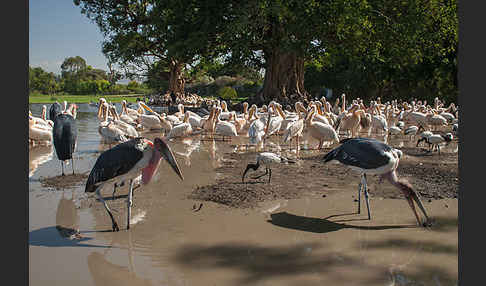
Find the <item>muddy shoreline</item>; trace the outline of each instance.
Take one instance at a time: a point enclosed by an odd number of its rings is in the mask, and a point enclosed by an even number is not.
[[[308,196],[317,196],[324,197],[343,188],[357,189],[359,182],[359,176],[347,167],[335,161],[324,164],[322,158],[326,152],[320,152],[316,154],[303,154],[297,160],[297,164],[284,164],[272,167],[272,177],[269,185],[267,175],[257,179],[252,178],[265,173],[263,167],[256,171],[248,173],[245,183],[242,183],[241,178],[247,163],[254,163],[257,152],[229,153],[223,155],[226,159],[222,167],[216,168],[218,175],[215,183],[203,186],[198,186],[188,195],[188,199],[203,201],[209,201],[236,208],[255,208],[260,203],[270,200],[283,199],[296,199]],[[429,153],[425,148],[400,148],[405,153],[397,170],[399,177],[406,178],[425,200],[434,200],[448,198],[457,198],[459,186],[458,175],[458,162],[457,153]],[[378,181],[378,176],[368,176],[369,193],[371,197],[399,199],[404,198],[402,193],[385,181],[380,185]]]

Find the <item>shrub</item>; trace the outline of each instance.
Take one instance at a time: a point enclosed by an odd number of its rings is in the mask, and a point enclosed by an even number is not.
[[[237,99],[237,93],[235,89],[231,87],[227,86],[224,86],[219,89],[217,93],[217,96],[220,97],[225,100],[233,100]]]

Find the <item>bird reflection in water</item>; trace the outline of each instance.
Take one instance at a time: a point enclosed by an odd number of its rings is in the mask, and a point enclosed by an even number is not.
[[[53,158],[53,150],[52,145],[48,146],[42,146],[35,148],[29,149],[29,178],[33,176],[38,167],[45,163],[49,161]]]
[[[62,237],[70,239],[81,239],[82,237],[79,230],[79,216],[78,211],[75,204],[75,192],[73,189],[70,200],[65,197],[65,192],[64,190],[62,196],[59,201],[56,213],[56,228],[61,236]]]
[[[88,268],[93,279],[96,285],[115,285],[119,286],[126,285],[152,285],[152,282],[148,279],[142,278],[136,275],[133,259],[131,232],[127,232],[126,234],[119,237],[128,238],[127,246],[123,246],[123,241],[118,241],[122,247],[127,249],[128,261],[128,266],[124,266],[112,263],[107,258],[108,252],[111,248],[103,252],[105,253],[93,252],[88,255],[87,260]],[[112,236],[112,247],[116,244],[115,238],[116,236]]]
[[[198,140],[196,141],[190,138],[187,138],[182,140],[182,144],[179,145],[182,146],[184,150],[184,152],[174,152],[178,155],[182,157],[186,166],[191,166],[191,162],[190,157],[192,155],[193,151],[197,150],[200,146],[202,141]]]

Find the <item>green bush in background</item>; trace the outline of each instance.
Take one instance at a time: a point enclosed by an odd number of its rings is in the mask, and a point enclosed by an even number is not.
[[[222,98],[225,100],[234,100],[238,98],[237,93],[235,89],[231,87],[227,86],[224,86],[219,89],[217,93],[217,96]]]

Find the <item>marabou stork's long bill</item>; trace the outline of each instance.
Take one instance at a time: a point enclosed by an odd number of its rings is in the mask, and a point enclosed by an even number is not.
[[[107,150],[100,155],[91,171],[86,183],[85,192],[95,192],[103,204],[111,219],[113,231],[119,231],[119,228],[107,204],[101,195],[101,190],[105,184],[115,183],[127,180],[130,180],[130,186],[127,203],[127,230],[130,226],[130,220],[133,192],[134,178],[138,177],[142,172],[142,184],[148,184],[157,170],[162,157],[166,160],[181,179],[183,181],[183,176],[170,148],[164,139],[159,138],[155,138],[153,142],[143,137],[138,137],[119,144],[112,148]]]
[[[66,113],[61,113],[59,110],[60,105],[56,103],[51,106],[50,112],[51,120],[54,122],[52,131],[53,137],[52,135],[53,142],[56,152],[57,157],[61,161],[62,171],[62,176],[64,176],[64,161],[71,159],[73,173],[74,175],[74,164],[73,155],[76,145],[77,135],[76,110],[75,105],[73,108],[73,115]]]
[[[360,193],[362,188],[365,195],[368,212],[368,219],[371,219],[369,205],[367,186],[366,174],[380,174],[382,179],[386,178],[392,184],[401,190],[405,196],[420,226],[421,222],[414,205],[414,200],[423,213],[426,219],[422,226],[427,226],[429,223],[429,219],[417,192],[413,190],[412,186],[408,182],[398,179],[396,172],[402,153],[399,149],[395,149],[380,141],[369,138],[349,138],[341,141],[342,145],[334,149],[325,155],[323,159],[325,163],[332,160],[337,160],[341,163],[359,172],[362,176],[358,191],[358,213],[360,213]]]
[[[257,179],[263,176],[268,174],[269,176],[268,183],[270,183],[271,177],[272,172],[270,167],[273,165],[283,163],[295,163],[295,161],[289,160],[289,159],[270,152],[262,152],[257,155],[255,164],[249,163],[246,168],[243,174],[242,178],[242,182],[244,183],[244,179],[247,173],[251,168],[255,171],[259,168],[261,164],[265,165],[265,173],[259,176],[253,178],[253,179]]]

